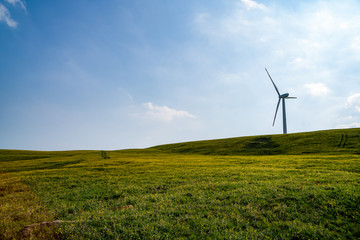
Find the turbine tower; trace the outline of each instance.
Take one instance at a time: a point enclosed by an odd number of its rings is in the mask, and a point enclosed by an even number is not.
[[[280,94],[280,93],[277,87],[271,77],[267,69],[265,68],[266,71],[270,79],[274,86],[279,98],[277,105],[275,114],[273,122],[273,126],[274,126],[278,110],[280,104],[280,100],[282,102],[282,106],[283,114],[282,112],[283,120],[283,134],[287,134],[287,129],[286,116],[285,103],[285,99],[296,99],[296,97],[289,97],[289,93]]]

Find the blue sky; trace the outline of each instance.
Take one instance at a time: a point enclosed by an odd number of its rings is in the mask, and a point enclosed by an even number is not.
[[[110,0],[106,1],[80,0],[44,1],[0,0],[0,148],[7,149],[57,150],[80,149],[110,149],[141,148],[166,143],[243,136],[282,133],[281,110],[273,128],[272,124],[278,97],[264,69],[266,66],[280,91],[299,98],[287,101],[288,133],[339,128],[360,127],[360,5],[360,1],[309,1],[252,0],[222,1],[209,0],[187,1],[167,1],[163,0],[143,1]]]

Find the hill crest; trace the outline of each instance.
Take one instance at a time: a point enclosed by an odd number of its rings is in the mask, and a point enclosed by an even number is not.
[[[288,134],[251,136],[247,137],[239,137],[222,139],[198,141],[170,144],[156,146],[149,148],[151,149],[174,153],[189,154],[216,155],[269,155],[288,154],[292,155],[305,154],[337,154],[341,153],[356,154],[360,154],[360,128],[355,128],[351,129],[340,129]]]

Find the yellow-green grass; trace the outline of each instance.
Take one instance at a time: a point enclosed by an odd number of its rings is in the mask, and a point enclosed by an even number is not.
[[[78,239],[259,239],[360,239],[360,206],[360,165],[357,144],[350,136],[356,135],[358,130],[325,131],[328,138],[323,137],[329,147],[322,141],[323,149],[334,149],[330,151],[299,154],[262,155],[253,149],[264,152],[264,148],[254,144],[243,145],[243,156],[239,150],[236,155],[232,153],[235,146],[232,139],[228,139],[228,155],[224,151],[227,140],[218,140],[208,141],[210,150],[203,154],[198,154],[199,143],[184,143],[186,154],[174,153],[174,145],[161,146],[149,149],[113,151],[90,151],[44,152],[0,150],[0,167],[3,179],[12,179],[26,190],[22,192],[11,192],[2,191],[0,196],[2,216],[10,216],[14,212],[19,212],[19,218],[6,218],[1,224],[2,235],[5,239],[20,238],[20,232],[26,225],[44,221],[63,220],[67,221],[44,233],[40,230],[30,237],[41,238],[47,234],[51,238]],[[341,133],[348,136],[349,148],[333,146],[332,139]],[[285,146],[287,138],[296,136],[279,136],[269,136],[275,143],[273,148],[291,149]],[[309,138],[295,151],[310,152],[307,142],[311,141],[316,142],[316,134],[312,138],[304,133],[297,137]],[[39,207],[38,213],[31,217],[26,214],[34,205]],[[28,204],[13,200],[18,195],[19,199],[28,197],[32,199]],[[252,138],[236,139],[236,141],[252,142]],[[201,149],[205,149],[205,142],[200,142]],[[8,187],[11,183],[3,182],[2,186]],[[265,144],[268,149],[272,149],[270,145]],[[218,149],[224,154],[219,156]],[[132,205],[132,208],[120,208]],[[213,143],[218,141],[218,148]]]
[[[22,182],[19,177],[6,173],[0,173],[0,239],[23,239],[31,236],[23,236],[22,231],[24,227],[35,222],[53,221],[52,211],[44,207],[34,194],[30,191],[29,187]],[[60,237],[57,232],[53,227],[48,229],[35,229],[32,233],[31,237],[39,239],[52,239]]]

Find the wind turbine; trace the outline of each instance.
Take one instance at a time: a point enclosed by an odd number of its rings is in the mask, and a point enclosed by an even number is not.
[[[280,93],[277,87],[271,77],[267,69],[265,68],[266,71],[270,79],[274,86],[279,98],[277,105],[275,114],[273,122],[273,126],[274,126],[278,110],[280,103],[280,101],[282,101],[282,105],[283,115],[282,113],[283,119],[283,134],[287,134],[287,129],[286,116],[285,103],[285,99],[296,99],[296,97],[289,97],[289,93],[280,94]]]

